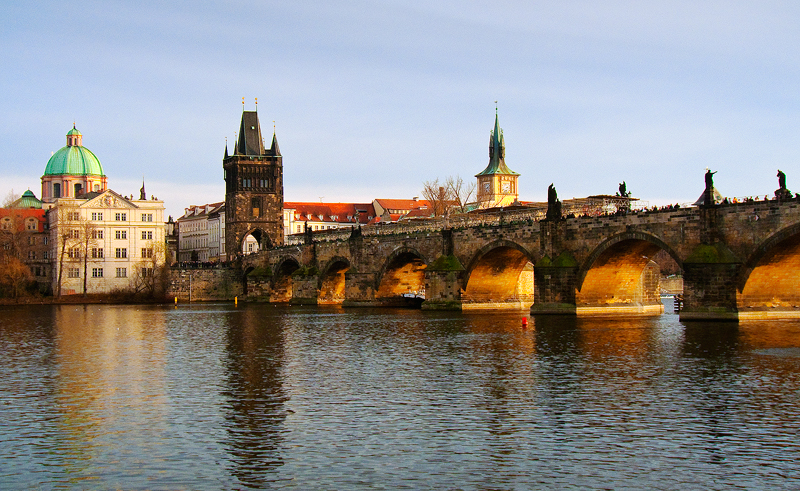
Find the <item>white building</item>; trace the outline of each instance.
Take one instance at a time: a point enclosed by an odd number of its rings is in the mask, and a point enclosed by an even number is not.
[[[212,262],[225,261],[225,202],[219,202],[197,206],[193,205],[185,209],[185,214],[177,220],[178,230],[178,262]]]
[[[84,194],[77,198],[56,198],[48,214],[51,249],[50,253],[53,263],[53,291],[59,293],[66,294],[85,293],[97,293],[107,293],[117,290],[141,290],[143,286],[165,262],[166,256],[163,201],[142,199],[136,200],[126,198],[111,190]]]
[[[167,253],[165,242],[164,211],[163,201],[146,198],[143,184],[139,200],[127,198],[107,189],[107,179],[99,159],[82,144],[82,135],[74,126],[67,134],[67,145],[53,154],[49,160],[41,180],[44,208],[48,209],[47,216],[49,231],[47,255],[52,264],[52,284],[54,293],[108,293],[115,290],[140,291],[147,289],[142,285],[152,285],[155,271],[165,264]]]

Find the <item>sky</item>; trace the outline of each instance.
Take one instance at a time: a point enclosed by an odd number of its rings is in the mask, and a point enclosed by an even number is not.
[[[774,194],[778,168],[787,174],[787,188],[800,190],[800,3],[793,1],[445,1],[390,0],[376,1],[153,1],[11,2],[0,2],[0,91],[0,193],[31,191],[41,196],[41,176],[51,154],[66,144],[65,135],[75,121],[85,145],[99,157],[112,189],[124,195],[136,194],[144,178],[148,193],[164,200],[169,215],[180,216],[188,206],[225,200],[222,161],[227,139],[231,152],[243,109],[257,109],[267,144],[274,129],[283,155],[285,201],[368,202],[375,198],[409,198],[420,195],[424,182],[456,175],[470,181],[487,166],[489,137],[496,111],[505,136],[507,166],[518,173],[521,201],[546,201],[548,184],[553,183],[561,199],[615,193],[623,179],[634,196],[653,205],[694,202],[703,192],[705,168],[715,171],[714,184],[725,197]]]

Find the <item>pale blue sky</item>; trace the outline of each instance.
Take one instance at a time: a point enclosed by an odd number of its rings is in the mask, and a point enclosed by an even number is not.
[[[623,179],[635,196],[656,204],[693,201],[702,193],[704,167],[716,169],[715,184],[725,196],[769,195],[777,188],[776,169],[786,171],[788,188],[800,191],[800,2],[677,1],[493,1],[333,1],[268,1],[4,2],[0,7],[1,60],[0,192],[31,190],[40,195],[40,178],[50,154],[65,145],[65,135],[75,120],[86,145],[102,160],[111,188],[123,194],[136,193],[144,174],[149,192],[165,200],[169,212],[179,216],[187,205],[224,200],[221,163],[225,142],[237,132],[244,96],[249,110],[257,96],[262,129],[268,142],[274,119],[285,165],[286,201],[367,201],[377,197],[402,198],[419,195],[423,181],[455,174],[470,180],[486,166],[496,99],[507,148],[506,163],[520,175],[521,200],[545,200],[547,187],[553,181],[561,199],[614,192]]]

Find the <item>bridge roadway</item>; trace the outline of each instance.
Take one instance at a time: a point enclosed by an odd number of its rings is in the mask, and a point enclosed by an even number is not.
[[[267,301],[355,306],[384,306],[401,304],[403,293],[424,292],[423,309],[529,309],[532,314],[621,315],[656,315],[663,312],[659,289],[660,268],[652,259],[657,252],[666,251],[683,271],[684,305],[680,319],[735,320],[745,318],[800,318],[800,204],[796,200],[782,201],[773,200],[661,211],[640,211],[622,215],[568,218],[552,222],[533,215],[503,213],[478,219],[439,221],[367,227],[360,230],[315,233],[310,243],[286,246],[244,257],[242,264],[248,297]]]

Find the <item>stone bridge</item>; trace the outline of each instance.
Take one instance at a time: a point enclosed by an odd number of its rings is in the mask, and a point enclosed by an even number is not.
[[[800,317],[800,202],[773,200],[657,211],[641,211],[595,217],[584,216],[551,221],[535,216],[501,214],[478,221],[427,221],[417,225],[375,226],[353,231],[316,234],[305,243],[277,248],[243,259],[248,297],[276,302],[370,306],[400,305],[410,300],[402,295],[424,297],[423,309],[529,309],[532,314],[563,313],[583,315],[654,315],[663,312],[659,290],[660,268],[652,259],[660,251],[666,251],[681,269],[684,281],[682,320]]]

